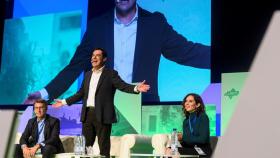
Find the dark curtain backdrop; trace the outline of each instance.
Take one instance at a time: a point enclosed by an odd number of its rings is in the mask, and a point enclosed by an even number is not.
[[[248,71],[256,53],[259,45],[261,41],[274,11],[280,9],[280,0],[251,1],[237,0],[232,1],[220,0],[212,0],[212,69],[212,73],[211,78],[212,82],[217,83],[221,81],[221,73],[226,72],[246,72]]]

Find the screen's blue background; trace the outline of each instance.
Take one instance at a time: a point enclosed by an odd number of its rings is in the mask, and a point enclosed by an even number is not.
[[[9,19],[5,21],[1,72],[0,74],[1,92],[0,104],[20,104],[29,93],[43,88],[70,60],[86,28],[88,7],[88,0],[44,0],[39,2],[35,0],[14,0],[14,4],[13,19]],[[210,46],[211,28],[211,0],[139,0],[138,4],[143,8],[152,12],[158,11],[164,14],[168,21],[176,31],[184,36],[189,40]],[[184,96],[190,92],[195,92],[201,94],[210,85],[210,70],[193,68],[194,67],[183,66],[161,57],[158,80],[159,82],[159,94],[162,101],[181,101]],[[79,12],[80,18],[80,23],[79,28],[75,27],[75,31],[70,29],[68,33],[60,33],[54,30],[60,26],[60,21],[46,20],[52,17],[70,15],[74,12]],[[64,96],[68,96],[74,93],[78,90],[78,84],[76,81]],[[74,17],[70,23],[77,23]],[[7,82],[7,78],[13,78],[11,82]],[[18,28],[18,32],[11,29]],[[12,36],[9,32],[13,32]],[[17,85],[17,80],[20,85]]]

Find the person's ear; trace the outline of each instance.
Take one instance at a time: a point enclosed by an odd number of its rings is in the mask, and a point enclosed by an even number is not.
[[[201,104],[199,102],[196,106],[196,108],[200,107]]]
[[[103,62],[104,62],[108,59],[107,58],[108,57],[103,58]]]

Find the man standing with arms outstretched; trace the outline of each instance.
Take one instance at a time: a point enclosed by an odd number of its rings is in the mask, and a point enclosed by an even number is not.
[[[70,105],[82,99],[83,101],[83,105],[81,115],[82,128],[82,132],[85,137],[86,141],[86,146],[92,146],[94,143],[96,135],[98,138],[98,142],[100,150],[100,154],[109,157],[110,155],[110,139],[112,124],[117,121],[116,116],[114,105],[114,96],[117,89],[129,93],[135,93],[146,92],[149,90],[150,86],[146,84],[144,81],[136,86],[125,83],[118,75],[117,71],[111,69],[105,68],[105,63],[107,59],[107,55],[106,51],[101,48],[95,48],[93,51],[91,61],[92,66],[92,70],[86,72],[82,85],[80,89],[77,93],[70,97],[66,99],[61,100],[57,100],[53,105],[55,107],[60,107],[67,104]]]

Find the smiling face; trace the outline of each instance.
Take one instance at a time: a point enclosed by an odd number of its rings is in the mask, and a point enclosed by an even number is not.
[[[129,13],[133,11],[135,11],[136,7],[136,0],[115,0],[115,4],[117,13],[121,14],[122,15],[128,14]]]
[[[184,106],[184,107],[186,111],[191,113],[192,112],[196,111],[196,109],[201,105],[199,103],[197,104],[194,98],[194,96],[190,95],[185,99]]]
[[[91,60],[92,66],[95,70],[97,70],[102,67],[104,66],[106,59],[107,58],[103,56],[102,50],[97,50],[99,49],[93,51]]]

